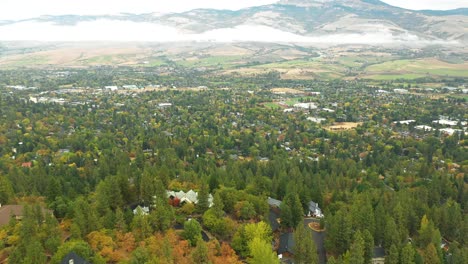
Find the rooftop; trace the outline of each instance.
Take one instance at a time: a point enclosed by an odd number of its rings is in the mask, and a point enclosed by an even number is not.
[[[280,244],[277,252],[279,253],[277,254],[282,254],[287,252],[291,254],[294,254],[294,246],[295,246],[293,233],[282,233],[280,237]]]
[[[267,201],[270,206],[273,206],[280,207],[280,206],[282,202],[279,200],[273,199],[275,198],[268,197],[268,201]]]

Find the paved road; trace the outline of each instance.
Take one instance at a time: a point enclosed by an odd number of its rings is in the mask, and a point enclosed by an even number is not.
[[[312,237],[317,247],[317,249],[319,256],[319,263],[321,264],[325,264],[327,259],[326,257],[325,242],[325,238],[326,232],[317,232],[313,230],[312,231]],[[308,224],[314,222],[319,222],[319,220],[310,218],[305,218],[304,221],[304,225],[308,228],[309,228]]]

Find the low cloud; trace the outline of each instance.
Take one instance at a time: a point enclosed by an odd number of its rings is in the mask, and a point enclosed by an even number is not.
[[[395,35],[389,30],[384,28],[373,32],[357,33],[329,34],[321,36],[304,36],[261,25],[240,25],[233,28],[222,28],[195,34],[183,32],[173,27],[151,23],[101,19],[96,21],[86,22],[81,22],[75,25],[57,25],[51,22],[45,22],[29,21],[0,26],[0,40],[7,41],[25,40],[46,41],[124,41],[165,42],[190,41],[237,42],[251,41],[260,42],[338,44],[389,44],[393,43],[426,45],[431,44],[456,44],[458,43],[440,40],[426,40],[412,34],[406,33]]]

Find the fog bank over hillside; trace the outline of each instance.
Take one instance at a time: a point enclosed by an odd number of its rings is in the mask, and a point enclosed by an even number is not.
[[[398,35],[393,34],[389,29],[382,25],[372,25],[372,32],[364,33],[331,34],[319,36],[304,36],[261,25],[241,25],[231,28],[221,28],[199,33],[190,33],[181,31],[174,27],[152,23],[102,19],[89,22],[82,22],[75,25],[58,25],[48,22],[29,21],[0,27],[0,40],[7,41],[27,41],[31,40],[42,41],[117,41],[164,42],[190,41],[233,42],[244,42],[248,41],[261,42],[307,43],[346,44],[388,44],[397,43],[409,45],[420,45],[443,44],[455,45],[460,43],[456,41],[430,40],[421,38],[408,32]]]

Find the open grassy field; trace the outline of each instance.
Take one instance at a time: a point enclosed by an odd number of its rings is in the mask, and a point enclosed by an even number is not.
[[[401,59],[400,55],[387,51],[380,51],[373,49],[354,49],[339,47],[335,47],[324,49],[303,49],[292,46],[275,45],[239,44],[216,44],[208,43],[196,45],[190,44],[131,44],[85,43],[83,44],[64,44],[51,48],[38,49],[22,54],[0,56],[0,68],[61,66],[65,67],[90,67],[104,65],[143,67],[157,67],[167,65],[176,65],[189,68],[206,68],[218,74],[235,74],[250,76],[276,71],[280,74],[280,78],[288,80],[337,79],[352,80],[356,78],[371,79],[376,81],[387,80],[412,80],[425,77],[461,77],[468,78],[468,62],[454,58],[441,58]]]
[[[401,79],[413,79],[428,76],[468,77],[468,63],[450,63],[431,58],[426,59],[408,60],[395,60],[369,66],[365,70],[364,77],[367,78],[380,80]]]
[[[406,74],[381,74],[369,75],[365,76],[365,78],[370,79],[382,81],[383,80],[391,80],[402,79],[411,80],[425,77],[427,75],[421,74],[416,74],[408,73]]]
[[[165,60],[161,59],[151,59],[147,60],[148,63],[144,65],[147,67],[157,67],[167,64],[167,62]]]
[[[266,103],[262,104],[264,105],[264,107],[271,109],[277,109],[281,108],[277,103],[271,102]]]
[[[242,63],[244,57],[240,55],[233,55],[231,56],[215,56],[199,57],[195,57],[187,58],[179,60],[175,60],[176,64],[186,67],[215,67],[232,68],[236,64]]]
[[[50,63],[50,59],[46,56],[36,55],[31,55],[29,56],[17,56],[7,59],[3,61],[0,61],[0,65],[4,65],[6,68],[25,67],[45,65]]]

